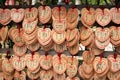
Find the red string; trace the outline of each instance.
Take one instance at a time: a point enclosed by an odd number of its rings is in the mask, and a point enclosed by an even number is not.
[[[35,52],[34,51],[30,54],[32,54],[32,60],[33,60]]]
[[[119,8],[117,8],[117,12],[119,13]]]
[[[7,58],[9,56],[10,52],[11,51],[7,51],[6,54]]]
[[[29,11],[31,11],[32,6],[30,2],[30,4],[29,7],[30,5]],[[32,0],[29,1],[32,2]]]
[[[46,26],[45,24],[43,29],[45,32]]]
[[[105,31],[103,26],[101,30],[101,31]]]
[[[61,57],[61,53],[58,53],[58,56]]]
[[[16,9],[16,12],[18,12],[18,9]]]
[[[73,4],[72,9],[76,8],[75,4],[74,6]]]
[[[29,7],[30,5],[29,11],[30,13],[32,6],[30,3]],[[31,1],[32,3],[32,0]]]
[[[59,62],[61,65],[61,53],[58,53],[59,58]]]
[[[73,78],[71,78],[71,80],[76,80]]]
[[[117,8],[117,12],[119,12],[120,5],[119,7],[119,5],[115,8]]]
[[[116,27],[116,30],[118,30],[118,27]]]
[[[47,61],[47,58],[48,52],[45,53],[46,59]]]
[[[61,22],[60,14],[61,8],[59,5],[58,9],[59,13],[59,21]]]
[[[32,21],[27,21],[29,23]]]
[[[102,52],[100,55],[100,64],[102,62],[103,54]]]
[[[88,29],[88,27],[85,27],[85,29]]]
[[[90,54],[90,51],[88,51],[88,54]]]
[[[31,12],[31,8],[29,8],[29,12]]]
[[[44,5],[43,5],[43,9],[44,11],[46,6]]]
[[[89,12],[90,15],[90,7],[88,5],[86,8]]]
[[[22,74],[22,71],[19,71],[20,74]]]
[[[104,10],[102,10],[103,16],[104,14]]]
[[[72,11],[74,14],[74,8],[77,6],[73,5],[72,7]]]
[[[20,35],[20,28],[18,28],[18,32]]]
[[[104,16],[104,8],[102,6],[101,9]]]
[[[114,58],[116,62],[117,55],[118,54],[114,53]]]
[[[22,71],[19,71],[19,78],[22,73]]]
[[[86,7],[89,12],[90,8],[89,5],[88,7]]]

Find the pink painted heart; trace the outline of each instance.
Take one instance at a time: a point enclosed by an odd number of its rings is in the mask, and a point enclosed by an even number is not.
[[[36,28],[37,27],[38,19],[37,19],[33,21],[29,21],[25,19],[22,24],[23,29],[25,32],[25,33],[29,34],[33,32]]]
[[[110,28],[111,34],[110,38],[115,41],[119,41],[120,39],[120,27],[112,26]]]
[[[112,18],[112,16],[110,12],[110,10],[105,8],[104,10],[98,8],[96,11],[95,18],[98,24],[102,26],[105,26],[109,24]]]
[[[44,24],[48,22],[51,18],[52,12],[51,13],[51,8],[48,6],[40,6],[38,9],[39,15],[39,19],[42,24]]]
[[[40,43],[41,44],[47,41],[51,38],[51,32],[50,28],[44,28],[46,29],[42,28],[39,28],[37,32],[37,36],[38,40]]]
[[[29,54],[25,55],[26,63],[26,65],[29,71],[31,71],[31,72],[36,70],[39,66],[39,59],[40,57],[38,53],[36,51],[36,54],[35,52],[33,56],[33,54]]]
[[[67,18],[66,16],[67,21],[71,23],[75,21],[75,19],[76,21],[79,15],[79,12],[77,8],[72,9],[74,8],[70,8],[68,9]]]
[[[46,70],[48,71],[42,70],[39,75],[40,75],[40,79],[43,80],[51,80],[53,76],[53,71],[51,70]]]
[[[43,55],[40,57],[40,66],[45,70],[49,70],[52,66],[52,56],[50,55],[45,55],[47,56]]]
[[[67,74],[70,78],[74,77],[77,73],[77,69],[76,65],[67,64],[67,68],[66,72]]]
[[[110,55],[109,54],[108,59],[110,62],[110,67],[111,65],[110,69],[112,72],[116,72],[120,70],[119,61],[120,63],[120,56],[118,54],[116,58],[114,58],[114,55]]]
[[[15,9],[11,9],[11,19],[15,22],[17,23],[22,21],[24,17],[24,9],[20,8],[21,9],[17,9],[13,8]]]
[[[116,7],[112,8],[111,7],[110,11],[112,15],[112,21],[117,24],[120,24],[120,8],[114,8]]]
[[[96,44],[97,48],[101,49],[105,49],[105,47],[107,47],[109,45],[110,41],[110,39],[107,40],[103,42],[100,42],[100,41],[96,39],[95,42],[95,46]]]
[[[93,25],[95,22],[95,12],[94,8],[90,8],[89,10],[86,9],[82,14],[84,22],[88,25]]]
[[[93,62],[93,67],[95,71],[95,72],[99,74],[105,72],[103,71],[107,70],[108,66],[109,68],[108,62],[109,61],[105,58],[96,57]]]
[[[58,44],[62,44],[65,40],[65,36],[66,32],[64,30],[64,32],[59,34],[53,30],[52,38],[55,43]]]
[[[25,9],[25,15],[24,19],[27,19],[29,21],[33,21],[37,18],[38,14],[38,12],[37,8],[33,7],[31,8],[29,8]]]
[[[95,38],[101,42],[103,42],[107,40],[107,38],[108,40],[110,36],[110,32],[109,28],[100,28],[100,27],[96,29],[95,34]]]
[[[11,11],[8,9],[0,9],[0,23],[3,24],[7,23],[8,24],[7,22],[9,22],[11,18]]]
[[[52,10],[52,18],[55,19],[60,19],[58,18],[62,19],[65,19],[66,17],[67,12],[65,7],[54,7]]]
[[[20,57],[14,56],[12,59],[12,64],[15,70],[16,69],[18,71],[20,71],[24,69],[26,65],[25,58],[24,56]]]
[[[62,21],[56,20],[54,20],[52,26],[53,24],[53,28],[57,33],[61,33],[65,31],[67,26],[66,25],[66,20],[60,20]]]

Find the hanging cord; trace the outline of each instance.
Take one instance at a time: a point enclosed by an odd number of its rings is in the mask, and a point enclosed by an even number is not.
[[[116,4],[117,11],[119,12],[120,4],[119,6],[120,2],[119,0],[118,4]]]
[[[98,7],[102,10],[103,16],[104,14],[104,6],[103,6]],[[102,26],[102,28],[103,28],[103,27]]]
[[[46,24],[44,24],[43,30],[44,32],[46,28]]]
[[[47,57],[49,53],[47,52],[45,52],[45,55],[46,59],[45,57],[46,61],[48,58]]]
[[[20,31],[21,33],[20,28],[20,24],[18,24],[17,23],[18,33],[20,37]]]
[[[101,53],[100,56],[100,63],[102,63],[103,53]]]
[[[61,10],[61,6],[58,6],[59,16],[59,22],[61,22],[61,15],[60,17]]]
[[[117,57],[116,49],[114,52],[114,56],[115,62]]]
[[[116,5],[117,11],[118,13],[119,11],[120,5]],[[118,27],[117,26],[117,28],[118,28]]]
[[[118,57],[116,49],[112,46],[112,48],[114,52],[113,56],[116,62],[117,55]]]
[[[34,50],[31,54],[32,54],[32,61],[33,59],[35,54]]]
[[[29,9],[29,13],[31,11],[32,5],[32,0],[30,0],[30,1],[29,7],[30,5]]]
[[[43,10],[45,10],[46,5],[43,5]]]
[[[23,74],[22,73],[22,71],[19,71],[19,74]],[[19,76],[20,76],[21,75],[19,75]]]
[[[90,15],[90,7],[88,1],[87,4],[86,8],[89,12]],[[88,29],[88,28],[87,27],[87,29]]]
[[[6,58],[9,59],[10,59],[11,55],[10,57],[10,51],[7,51],[6,54]]]
[[[60,65],[61,63],[61,53],[58,53],[59,61]]]
[[[71,60],[72,58],[72,63],[73,65],[74,58],[73,54]]]

